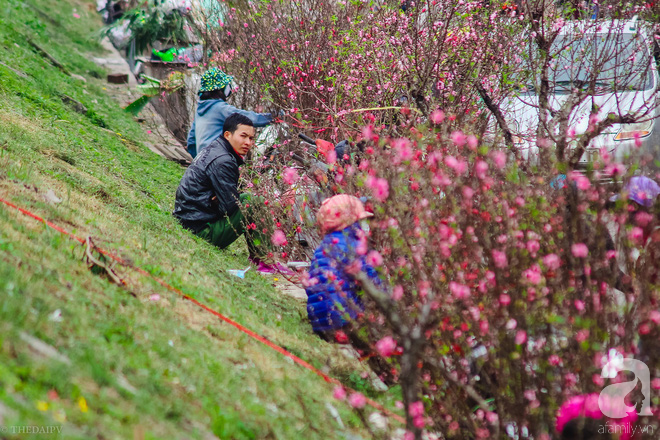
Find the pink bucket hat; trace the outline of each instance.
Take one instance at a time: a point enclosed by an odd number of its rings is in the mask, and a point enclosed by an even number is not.
[[[360,220],[373,216],[373,214],[365,210],[363,203],[357,197],[344,194],[339,194],[324,200],[317,214],[317,222],[323,234],[343,229],[352,224]]]

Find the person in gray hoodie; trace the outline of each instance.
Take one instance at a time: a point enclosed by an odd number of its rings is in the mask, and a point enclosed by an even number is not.
[[[258,113],[239,109],[226,102],[232,91],[233,77],[216,68],[211,68],[202,75],[199,94],[200,98],[194,120],[187,139],[187,148],[193,159],[202,150],[223,134],[223,128],[226,118],[235,112],[249,117],[255,127],[264,127],[273,122],[273,116],[269,113]]]

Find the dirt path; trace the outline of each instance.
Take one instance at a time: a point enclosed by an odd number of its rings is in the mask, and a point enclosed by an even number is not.
[[[306,302],[307,300],[307,295],[304,289],[297,285],[292,283],[285,278],[280,276],[275,276],[273,280],[273,284],[278,290],[284,294],[301,301]]]
[[[144,144],[153,152],[170,160],[186,165],[192,161],[192,157],[172,135],[167,128],[163,120],[150,103],[140,113],[137,120],[142,123],[150,140]],[[136,89],[138,83],[131,71],[128,63],[118,50],[112,45],[108,38],[104,38],[101,43],[106,52],[102,57],[94,57],[90,60],[107,69],[109,74],[121,74],[128,75],[129,80],[128,84],[107,84],[105,89],[124,107],[141,96]]]

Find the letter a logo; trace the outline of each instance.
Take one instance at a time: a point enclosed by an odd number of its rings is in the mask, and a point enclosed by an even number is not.
[[[622,418],[627,417],[627,413],[634,412],[637,408],[634,406],[627,406],[625,403],[625,398],[637,385],[638,379],[642,385],[641,391],[644,396],[641,409],[638,415],[643,416],[649,416],[653,414],[650,408],[650,372],[648,367],[644,362],[633,359],[617,359],[609,361],[603,368],[602,377],[612,377],[611,372],[628,371],[632,371],[635,375],[635,379],[631,381],[614,384],[605,387],[599,395],[598,404],[601,411],[605,416],[612,418]]]

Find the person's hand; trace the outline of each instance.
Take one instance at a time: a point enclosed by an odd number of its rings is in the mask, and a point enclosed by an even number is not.
[[[285,118],[286,114],[283,110],[279,110],[275,109],[276,110],[272,110],[270,114],[271,114],[272,118],[273,118],[272,123],[283,123]]]

